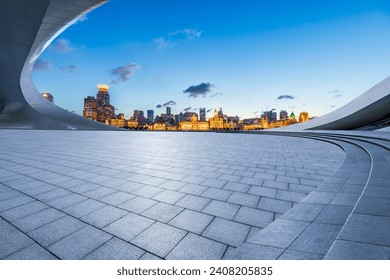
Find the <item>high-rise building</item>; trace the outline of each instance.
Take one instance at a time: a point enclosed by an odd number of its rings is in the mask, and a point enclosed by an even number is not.
[[[147,120],[148,124],[152,124],[154,121],[154,110],[147,110]]]
[[[98,84],[97,87],[98,87],[98,91],[96,100],[97,106],[97,119],[98,121],[106,123],[109,119],[115,118],[115,108],[110,103],[110,96],[108,92],[109,87],[108,85]]]
[[[205,122],[206,120],[206,109],[204,107],[202,108],[203,107],[199,108],[199,114],[200,120],[201,122]]]
[[[166,113],[167,115],[171,115],[171,107],[167,106],[166,109]]]
[[[52,103],[54,103],[54,99],[53,95],[48,92],[45,92],[41,93],[41,96],[45,99],[51,102]]]
[[[144,115],[144,111],[142,110],[134,110],[133,117],[133,119],[137,121],[139,125],[145,125],[146,123],[146,119]]]
[[[281,110],[279,114],[279,119],[281,120],[288,119],[289,117],[287,111],[283,110]]]
[[[83,117],[86,118],[97,121],[97,102],[96,98],[92,96],[88,96],[87,98],[84,98],[84,104]]]

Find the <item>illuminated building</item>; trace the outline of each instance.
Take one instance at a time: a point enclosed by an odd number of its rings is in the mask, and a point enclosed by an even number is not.
[[[204,107],[202,108],[203,107],[199,108],[199,120],[205,122],[206,120],[206,109]]]
[[[281,120],[288,119],[288,115],[287,111],[283,110],[281,110],[279,114],[279,119]]]
[[[52,103],[54,103],[54,99],[53,95],[47,92],[43,92],[42,94],[41,92],[41,96],[45,99],[51,102]]]
[[[198,114],[194,112],[185,112],[183,115],[183,121],[187,121],[187,122],[191,120],[191,119],[195,114],[195,116],[198,120]]]
[[[139,125],[137,120],[131,119],[130,118],[127,122],[127,127],[130,128],[138,128]]]
[[[224,127],[224,122],[222,111],[222,109],[221,108],[219,112],[218,113],[216,109],[214,112],[214,116],[213,117],[209,119],[209,128],[212,129],[223,129]],[[222,114],[222,117],[219,116],[221,116]]]
[[[84,98],[84,104],[83,117],[86,118],[96,121],[97,119],[97,102],[96,98],[92,96],[88,96],[87,98]]]
[[[309,117],[308,112],[301,112],[299,116],[299,122],[305,122],[309,120]]]
[[[184,121],[179,123],[179,130],[209,130],[209,122],[198,121],[196,115],[192,115],[190,121]]]
[[[147,120],[148,124],[152,124],[154,121],[154,110],[147,110]]]
[[[237,126],[235,125],[237,124],[232,121],[229,122],[225,123],[224,123],[223,127],[225,128],[223,129],[232,130],[236,129]]]
[[[107,121],[113,118],[115,118],[115,108],[110,103],[110,96],[108,92],[109,87],[108,85],[98,84],[97,87],[98,87],[97,100],[97,121],[107,123]]]
[[[120,114],[116,117],[118,118],[114,118],[109,120],[109,124],[112,126],[120,127],[124,127],[126,126],[126,122],[124,116],[124,114]]]

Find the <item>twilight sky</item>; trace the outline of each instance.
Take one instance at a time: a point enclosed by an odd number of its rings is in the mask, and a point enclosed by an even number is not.
[[[222,107],[225,114],[238,115],[243,118],[257,117],[262,110],[271,109],[293,111],[297,114],[301,111],[308,111],[310,116],[319,116],[339,108],[390,75],[390,2],[386,0],[272,0],[226,0],[222,1],[202,0],[185,1],[171,0],[112,0],[87,15],[60,35],[41,55],[34,68],[33,79],[39,91],[48,91],[54,95],[56,105],[82,115],[84,97],[97,94],[96,83],[110,84],[111,103],[128,117],[136,109],[154,109],[156,115],[165,112],[164,105],[172,104],[172,113],[204,107],[210,109]]]

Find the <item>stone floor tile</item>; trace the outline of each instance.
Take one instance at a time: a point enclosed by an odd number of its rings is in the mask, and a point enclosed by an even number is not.
[[[344,225],[344,224],[351,213],[351,212],[353,208],[352,206],[343,206],[331,205],[327,205],[321,213],[316,219],[315,221],[321,223],[325,223],[339,225]]]
[[[234,204],[215,200],[213,200],[201,211],[204,213],[210,214],[211,215],[220,217],[228,219],[233,219],[233,218],[236,214],[240,208],[239,206]]]
[[[0,216],[7,220],[12,222],[13,221],[35,213],[43,210],[49,208],[49,206],[38,201],[33,201],[33,202],[16,207],[0,213]]]
[[[182,192],[195,195],[199,195],[206,191],[209,188],[207,187],[195,184],[188,184],[178,190],[181,192]]]
[[[279,218],[251,238],[248,242],[267,246],[270,246],[287,249],[294,241],[306,228],[310,223],[308,222],[291,220],[283,219]]]
[[[28,233],[28,235],[40,244],[45,247],[46,247],[73,233],[87,226],[87,224],[81,221],[70,216],[66,216],[43,226]]]
[[[373,244],[386,246],[390,247],[390,217],[369,215],[356,214],[352,214],[343,228],[338,238],[344,240],[360,242],[369,243]]]
[[[197,234],[201,234],[206,227],[210,224],[214,217],[209,215],[194,211],[190,210],[185,210],[182,212],[169,222],[170,225],[177,227],[184,230],[192,232]]]
[[[238,183],[236,182],[229,181],[223,188],[223,189],[233,191],[245,193],[249,192],[248,191],[251,187],[250,185]]]
[[[105,206],[106,204],[100,202],[92,199],[88,199],[76,204],[75,204],[63,209],[63,211],[77,218],[79,218]]]
[[[175,203],[183,197],[185,196],[185,194],[177,191],[167,190],[165,190],[161,192],[153,197],[154,200],[156,200],[171,204],[173,204]]]
[[[83,258],[85,260],[135,260],[139,259],[143,254],[144,256],[145,251],[117,238],[113,238],[102,245]]]
[[[388,260],[390,253],[390,247],[383,246],[364,243],[347,241],[343,240],[336,240],[332,247],[325,257],[325,259],[330,260]]]
[[[311,253],[293,250],[291,249],[287,249],[287,250],[283,252],[283,254],[277,259],[280,260],[320,260],[324,258],[324,254]]]
[[[104,228],[104,230],[119,238],[129,241],[154,223],[156,221],[134,214],[129,212],[129,214],[110,224]]]
[[[227,201],[228,202],[251,207],[256,207],[260,199],[260,197],[255,195],[241,193],[239,192],[233,192],[232,194]]]
[[[48,250],[54,254],[61,259],[76,260],[81,259],[105,243],[112,238],[112,236],[102,231],[90,226],[88,226],[79,230],[48,247]]]
[[[218,200],[225,201],[229,198],[232,193],[231,191],[220,189],[218,189],[210,187],[210,188],[205,191],[205,192],[201,194],[201,196],[209,198]]]
[[[325,255],[333,243],[341,229],[341,226],[337,225],[326,224],[316,223],[311,223],[305,230],[292,244],[289,249],[300,251]]]
[[[314,204],[301,202],[283,214],[283,218],[286,219],[298,220],[303,221],[311,222],[315,220],[321,212],[323,212],[325,205],[319,204]]]
[[[263,197],[262,197],[259,202],[257,206],[257,208],[268,211],[280,213],[282,214],[291,209],[293,205],[292,202],[288,201],[280,200],[271,198]]]
[[[187,195],[180,199],[175,205],[185,208],[197,211],[200,211],[204,209],[207,204],[211,201],[211,199],[197,196],[189,194],[187,194]]]
[[[245,244],[236,249],[237,250],[232,251],[224,257],[224,259],[235,260],[273,260],[277,259],[279,255],[283,252],[283,249],[266,246],[259,245],[255,244],[251,244],[245,243]]]
[[[8,210],[13,208],[18,207],[22,205],[30,203],[34,201],[34,199],[30,197],[25,195],[21,195],[21,196],[14,197],[3,201],[0,204],[0,212],[3,211]]]
[[[258,227],[263,228],[269,224],[273,221],[274,213],[267,211],[263,211],[263,210],[242,206],[234,218],[234,220],[239,222]]]
[[[229,220],[224,219],[220,218],[215,218],[207,227],[201,235],[222,243],[237,247],[238,246],[244,243],[249,232],[250,228],[249,226]]]
[[[157,222],[133,239],[132,239],[131,243],[162,258],[164,258],[183,238],[187,233],[187,232],[168,225]]]
[[[44,225],[59,219],[65,216],[66,214],[57,210],[53,208],[49,208],[43,210],[16,220],[12,223],[20,229],[25,232],[28,232],[38,228]]]
[[[118,191],[105,197],[99,200],[102,202],[106,203],[110,205],[116,206],[136,197],[135,195],[126,192],[120,191]]]
[[[218,242],[196,235],[190,233],[167,255],[166,259],[173,260],[216,260],[221,259],[223,255],[226,250],[227,246]]]
[[[139,214],[150,208],[154,205],[158,203],[157,201],[150,199],[137,196],[137,197],[118,205],[117,207],[121,208],[128,211],[138,214]]]
[[[80,219],[85,222],[99,228],[102,228],[111,223],[128,214],[128,212],[122,209],[113,206],[107,205],[92,212],[86,215],[81,217]]]
[[[0,254],[0,260],[20,250],[29,246],[35,242],[21,231],[4,220],[0,218],[0,249],[1,247]]]
[[[57,260],[58,258],[56,257],[48,251],[39,245],[35,243],[18,251],[10,255],[6,258],[4,259],[15,260]]]
[[[143,212],[142,215],[147,217],[161,222],[166,223],[173,219],[176,216],[182,211],[183,211],[183,208],[169,204],[161,202],[160,202]]]

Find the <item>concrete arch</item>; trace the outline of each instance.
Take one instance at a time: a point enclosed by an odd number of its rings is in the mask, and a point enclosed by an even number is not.
[[[32,82],[32,69],[38,57],[49,44],[62,32],[86,13],[106,2],[107,0],[14,0],[0,0],[0,111],[0,127],[7,128],[50,129],[117,129],[100,123],[88,120],[65,110],[53,104],[42,98]]]

